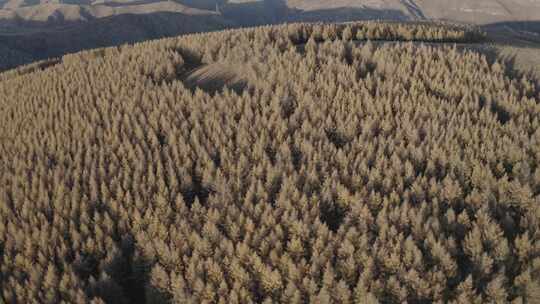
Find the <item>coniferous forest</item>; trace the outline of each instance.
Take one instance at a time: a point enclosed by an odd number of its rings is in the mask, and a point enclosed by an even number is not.
[[[444,303],[540,303],[540,89],[534,79],[510,73],[508,65],[471,50],[461,49],[454,43],[481,41],[483,34],[458,26],[367,22],[343,24],[293,24],[192,35],[73,54],[0,75],[0,298],[6,303]],[[211,90],[185,80],[197,69],[220,69],[222,87]]]

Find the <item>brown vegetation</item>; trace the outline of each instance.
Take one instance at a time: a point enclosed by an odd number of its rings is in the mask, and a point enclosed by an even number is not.
[[[501,63],[490,64],[483,55],[450,47],[439,48],[409,43],[375,46],[369,42],[357,47],[352,38],[463,41],[475,36],[464,30],[414,25],[368,23],[343,25],[292,25],[200,34],[64,56],[60,64],[0,76],[0,277],[1,296],[6,303],[403,303],[536,303],[540,298],[540,169],[539,88],[528,78],[510,79]],[[218,64],[241,66],[246,85],[240,93],[226,88],[212,92],[187,88],[181,79],[195,66]]]

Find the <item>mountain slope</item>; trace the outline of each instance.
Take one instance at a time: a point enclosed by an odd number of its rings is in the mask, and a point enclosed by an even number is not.
[[[66,22],[87,21],[94,19],[115,16],[125,14],[150,14],[160,12],[178,13],[195,16],[213,14],[209,11],[189,7],[173,1],[137,1],[111,2],[84,4],[54,3],[45,3],[41,4],[24,6],[14,9],[8,9],[0,10],[0,20],[7,24],[11,21],[19,21],[46,22],[52,25]]]
[[[300,10],[300,13],[304,12],[325,11],[348,8],[353,10],[380,11],[399,13],[411,19],[441,19],[481,24],[504,21],[513,21],[540,20],[540,2],[531,0],[481,0],[475,1],[459,0],[455,1],[437,0],[336,0],[332,1],[322,0],[255,0],[251,1],[233,0],[227,4],[223,1],[212,0],[200,1],[183,0],[173,1],[132,0],[114,1],[62,1],[51,3],[49,1],[35,2],[13,0],[0,2],[0,20],[16,19],[31,21],[64,20],[68,21],[85,20],[89,18],[95,18],[106,17],[119,14],[153,12],[157,10],[171,12],[178,12],[190,15],[196,15],[222,9],[229,5],[246,8],[251,6],[255,8],[258,4],[263,4],[266,8],[282,6],[292,10]],[[284,18],[278,14],[275,18]]]
[[[366,9],[395,11],[407,16],[412,19],[420,20],[423,19],[456,21],[483,24],[503,21],[528,20],[532,20],[536,21],[540,20],[540,1],[522,0],[480,0],[476,1],[462,0],[451,1],[443,0],[338,0],[334,1],[318,0],[289,0],[285,2],[290,7],[298,8],[305,11],[324,10],[340,8]]]
[[[521,21],[540,20],[540,1],[524,0],[483,0],[477,1],[407,0],[232,0],[227,2],[214,0],[196,1],[188,0],[168,1],[140,0],[50,1],[10,0],[1,0],[0,5],[0,42],[5,53],[0,60],[0,70],[5,69],[36,60],[60,56],[67,53],[89,48],[94,48],[188,33],[246,26],[304,21],[328,21],[335,22],[376,19],[408,21],[423,20],[443,20],[479,24],[486,24],[517,20]],[[505,33],[500,35],[512,38],[517,35],[531,36],[525,31],[506,25],[514,31],[509,34],[507,29],[499,26],[491,27],[492,32]],[[16,54],[22,55],[15,59]]]
[[[435,0],[415,0],[418,6],[428,18],[483,24],[505,21],[540,21],[540,1],[530,0],[481,0],[471,1],[463,0],[457,1]]]
[[[60,56],[67,53],[77,52],[81,50],[135,42],[196,32],[207,32],[230,27],[231,23],[216,14],[196,15],[190,15],[165,11],[160,12],[137,14],[124,14],[92,20],[85,22],[79,22],[66,26],[52,27],[42,30],[24,27],[23,33],[0,34],[0,44],[9,51],[27,55],[15,60],[0,61],[0,70],[13,67],[19,64],[47,58]]]

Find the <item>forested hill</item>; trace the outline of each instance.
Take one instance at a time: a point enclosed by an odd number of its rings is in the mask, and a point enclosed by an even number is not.
[[[532,78],[513,74],[510,67],[483,54],[451,45],[421,43],[416,41],[455,42],[477,41],[479,33],[456,27],[373,22],[346,24],[300,24],[263,27],[186,36],[79,53],[0,75],[0,298],[6,303],[473,303],[538,303],[540,299],[540,89]],[[374,43],[388,38],[402,43]]]
[[[488,0],[476,1],[456,0],[452,1],[434,0],[229,0],[61,0],[54,1],[41,0],[0,0],[0,71],[35,61],[55,57],[83,50],[193,33],[258,25],[300,22],[339,22],[365,20],[424,21],[441,21],[485,25],[506,41],[517,36],[521,39],[540,41],[540,2],[527,0]],[[521,22],[526,26],[517,26],[512,22]]]

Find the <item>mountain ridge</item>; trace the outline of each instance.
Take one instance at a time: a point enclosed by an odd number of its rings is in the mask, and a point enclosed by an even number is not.
[[[85,21],[89,18],[100,18],[123,14],[151,13],[157,11],[180,12],[192,15],[220,14],[221,9],[236,5],[253,6],[261,3],[268,7],[280,7],[288,9],[289,13],[293,12],[300,17],[304,13],[320,10],[337,9],[392,10],[400,11],[411,20],[448,20],[481,24],[505,21],[515,21],[540,20],[540,1],[514,0],[507,0],[455,1],[451,2],[439,0],[340,0],[333,1],[313,0],[268,0],[254,1],[236,0],[225,3],[221,1],[203,1],[199,3],[187,0],[177,1],[146,0],[116,1],[112,0],[52,1],[34,1],[6,0],[0,3],[0,19],[3,23],[10,21],[48,21],[53,22],[61,20],[70,21]],[[285,16],[275,16],[281,19]],[[250,23],[256,23],[255,19]]]

